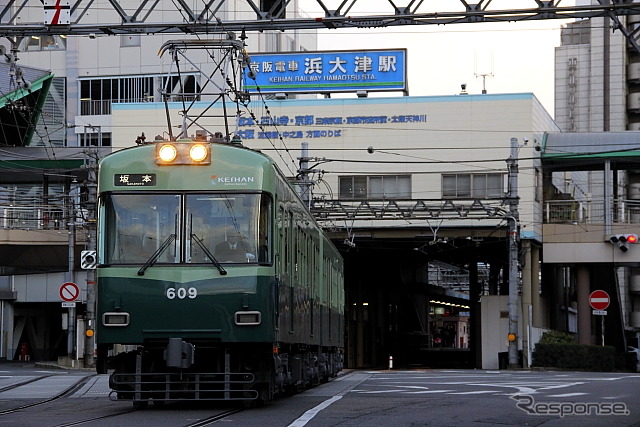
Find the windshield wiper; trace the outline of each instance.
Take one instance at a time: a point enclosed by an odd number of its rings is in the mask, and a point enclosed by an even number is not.
[[[164,241],[160,246],[151,256],[147,261],[140,269],[137,274],[140,276],[143,276],[146,270],[153,265],[162,254],[170,245],[176,237],[176,234],[170,234]]]
[[[193,233],[192,232],[191,237],[205,253],[214,266],[218,269],[221,275],[225,275],[228,273],[227,272],[221,265],[209,250],[204,244],[200,238]]]

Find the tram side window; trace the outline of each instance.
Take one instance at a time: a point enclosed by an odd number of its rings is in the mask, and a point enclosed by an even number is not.
[[[273,249],[272,251],[273,240],[272,236],[273,230],[273,223],[272,219],[273,217],[271,199],[268,195],[262,194],[260,202],[260,208],[258,222],[258,263],[269,264],[272,262],[272,257]]]

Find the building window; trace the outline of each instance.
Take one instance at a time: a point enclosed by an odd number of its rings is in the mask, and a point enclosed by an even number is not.
[[[33,143],[39,146],[44,146],[48,145],[60,147],[65,146],[66,142],[66,93],[66,77],[54,77],[48,92],[36,125]]]
[[[447,174],[442,176],[442,198],[473,198],[477,199],[498,198],[503,197],[504,193],[504,174]]]
[[[343,176],[339,177],[339,195],[340,199],[411,199],[411,175],[383,175],[381,176]]]
[[[96,146],[101,147],[111,146],[111,133],[107,132],[101,133],[88,133],[78,134],[79,143],[78,145],[82,147]]]
[[[200,100],[200,87],[195,75],[185,75],[181,76],[143,76],[97,79],[80,79],[80,115],[111,115],[111,103],[117,103],[147,102],[162,101],[158,88],[161,88],[172,94],[170,101],[175,102]]]
[[[57,35],[53,36],[45,35],[37,35],[33,36],[24,37],[18,41],[18,49],[21,51],[33,51],[66,50],[66,36],[61,36]]]

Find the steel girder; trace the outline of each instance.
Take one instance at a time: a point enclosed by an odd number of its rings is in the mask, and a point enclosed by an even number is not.
[[[204,34],[208,33],[275,30],[379,28],[412,25],[437,25],[463,23],[529,21],[534,20],[611,17],[613,28],[621,30],[626,36],[635,41],[637,34],[636,29],[626,25],[618,18],[628,15],[640,14],[640,3],[634,3],[630,0],[599,0],[597,5],[563,6],[561,0],[526,0],[531,6],[517,9],[492,9],[490,0],[478,0],[473,4],[463,0],[450,0],[446,10],[439,10],[435,3],[422,0],[405,0],[406,6],[397,6],[398,0],[388,0],[385,9],[379,12],[368,12],[367,0],[308,0],[304,5],[319,11],[316,16],[304,17],[287,17],[286,10],[292,0],[207,0],[200,2],[188,2],[184,0],[143,0],[139,2],[120,0],[8,0],[0,11],[0,37],[14,37],[36,35],[94,35],[184,33],[189,34]],[[68,15],[61,25],[46,25],[44,8]],[[246,10],[234,16],[244,16],[239,20],[223,19],[231,9]],[[189,5],[197,4],[197,9]]]

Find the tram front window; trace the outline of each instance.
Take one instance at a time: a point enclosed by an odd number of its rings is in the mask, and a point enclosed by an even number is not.
[[[105,233],[105,264],[136,264],[145,263],[162,245],[172,235],[177,236],[179,228],[179,215],[180,198],[176,195],[117,194],[111,196],[106,203],[106,219],[103,225]],[[179,263],[178,239],[173,239],[170,245],[158,257],[157,263]]]
[[[101,226],[101,242],[104,258],[101,262],[107,264],[146,264],[156,253],[157,259],[151,264],[156,265],[182,263],[214,264],[265,263],[271,263],[271,198],[265,194],[194,193],[182,194],[150,194],[138,192],[125,194],[113,194],[101,197],[101,207],[103,218]]]
[[[268,196],[259,194],[221,194],[201,194],[187,195],[186,199],[187,225],[187,235],[199,240],[208,250],[203,251],[199,244],[192,243],[187,245],[187,262],[196,263],[207,263],[212,261],[208,257],[213,256],[218,263],[264,263],[269,262],[269,251],[265,249],[268,245],[270,205]]]

